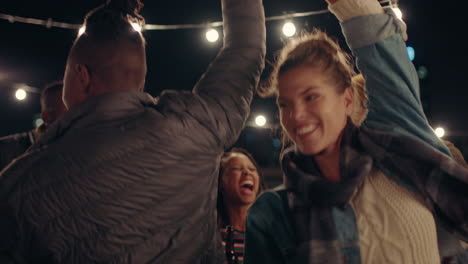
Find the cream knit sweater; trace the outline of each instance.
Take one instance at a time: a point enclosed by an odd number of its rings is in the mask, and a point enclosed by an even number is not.
[[[400,186],[389,179],[378,170],[373,170],[352,198],[351,205],[355,211],[359,234],[362,263],[366,263],[425,264],[440,263],[435,222],[432,214],[415,194]]]

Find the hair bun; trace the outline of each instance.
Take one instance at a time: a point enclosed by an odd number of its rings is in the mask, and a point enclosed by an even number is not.
[[[105,7],[107,9],[116,11],[125,15],[129,15],[138,18],[142,17],[139,13],[142,7],[143,7],[143,3],[139,0],[107,0]]]

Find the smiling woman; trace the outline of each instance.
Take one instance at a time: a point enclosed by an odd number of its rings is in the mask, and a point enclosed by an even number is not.
[[[222,156],[220,164],[218,198],[217,204],[218,214],[218,223],[220,227],[222,236],[222,243],[224,247],[227,261],[230,264],[239,264],[243,263],[245,228],[245,223],[247,211],[254,202],[256,198],[265,188],[264,181],[258,165],[252,155],[247,151],[241,148],[233,148],[231,151],[227,152]]]
[[[281,50],[274,70],[271,77],[271,85],[260,93],[265,96],[276,95],[281,124],[284,132],[283,139],[285,146],[291,140],[302,153],[309,155],[317,155],[322,162],[317,162],[325,176],[328,180],[339,181],[339,172],[336,166],[330,166],[330,163],[337,162],[339,157],[339,145],[342,132],[346,125],[348,116],[353,112],[353,98],[351,77],[355,74],[350,57],[340,49],[339,45],[325,33],[317,29],[312,32],[292,40]]]
[[[334,40],[321,30],[317,30],[289,42],[280,52],[272,73],[271,83],[263,94],[276,96],[286,146],[280,156],[284,186],[261,194],[250,208],[246,223],[245,263],[285,264],[290,263],[336,263],[347,264],[370,263],[415,263],[434,264],[455,259],[454,255],[464,251],[458,237],[466,240],[468,172],[449,157],[447,149],[435,135],[428,123],[420,103],[418,76],[406,52],[406,27],[391,10],[385,11],[376,0],[328,0],[329,8],[339,20],[348,45],[356,59],[357,67],[364,78],[368,96],[368,116],[359,128],[352,121],[355,100],[353,93],[359,84],[350,57]],[[437,237],[446,232],[447,238]]]

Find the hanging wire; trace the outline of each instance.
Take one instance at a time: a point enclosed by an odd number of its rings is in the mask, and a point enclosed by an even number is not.
[[[17,22],[31,24],[40,25],[44,26],[48,28],[55,27],[69,29],[78,29],[82,26],[78,24],[72,24],[61,22],[54,21],[50,18],[46,20],[37,19],[33,18],[27,18],[16,16],[5,14],[0,13],[0,19],[6,20],[10,22],[11,23]]]
[[[32,18],[28,18],[0,13],[0,19],[6,20],[12,23],[16,22],[39,25],[45,26],[47,28],[55,27],[69,29],[78,29],[83,25],[79,24],[73,24],[55,21],[50,18],[45,20]],[[219,21],[218,22],[195,24],[185,24],[167,25],[147,24],[142,27],[146,30],[165,30],[188,29],[192,29],[212,27],[219,27],[223,25],[223,22]],[[322,10],[298,13],[294,13],[276,16],[266,17],[266,21],[275,21],[303,17],[318,15],[327,13],[331,12],[327,9]],[[378,2],[385,8],[391,8],[397,6],[397,0],[383,0]]]

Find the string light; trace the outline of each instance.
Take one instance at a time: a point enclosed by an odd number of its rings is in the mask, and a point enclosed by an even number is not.
[[[135,31],[140,32],[142,31],[142,26],[140,24],[136,23],[131,23],[131,25]]]
[[[441,127],[439,127],[435,129],[435,134],[438,136],[436,137],[442,138],[445,134],[445,129]]]
[[[84,26],[80,27],[80,28],[78,32],[78,37],[85,33],[86,29],[86,28],[87,27]]]
[[[165,30],[188,29],[194,29],[209,28],[209,30],[204,34],[209,42],[214,42],[218,41],[220,33],[214,28],[223,26],[223,22],[219,21],[217,22],[198,24],[187,24],[165,25],[148,24],[142,25],[135,23],[131,23],[132,27],[139,32],[143,30]],[[28,18],[0,13],[0,19],[6,20],[12,23],[17,22],[44,26],[48,28],[54,27],[77,30],[79,36],[85,33],[86,28],[81,24],[73,24],[55,21],[50,18],[44,20],[42,19]],[[288,14],[277,16],[266,17],[266,21],[275,21],[284,20],[288,21],[283,26],[282,31],[288,38],[296,34],[296,27],[290,20],[293,18],[305,17],[323,14],[331,12],[327,9],[322,10]],[[18,88],[14,96],[19,100],[25,100],[28,92],[38,93],[38,89],[33,87],[23,86],[28,89]],[[378,2],[386,9],[391,8],[397,13],[402,13],[399,10],[395,0],[382,0]],[[260,120],[263,120],[262,117],[256,117]],[[266,124],[266,119],[264,119],[264,120]]]
[[[265,116],[261,115],[258,115],[255,119],[255,123],[258,127],[262,127],[266,125],[267,120],[266,120]]]
[[[0,13],[0,19],[6,20],[11,23],[18,22],[31,24],[40,25],[44,26],[48,28],[55,27],[79,30],[83,26],[80,24],[73,24],[61,22],[57,22],[50,18],[45,20],[32,18],[27,18],[16,16]],[[188,24],[166,25],[147,24],[143,26],[143,27],[139,25],[141,29],[139,30],[166,30],[183,29],[210,28],[223,26],[223,22],[217,22],[198,24]],[[325,10],[312,11],[300,13],[287,14],[285,15],[267,17],[265,21],[270,21],[287,20],[293,18],[304,17],[329,13],[329,9],[323,9]],[[382,0],[378,2],[385,8],[397,8],[396,4],[392,3],[392,0]]]
[[[27,93],[24,89],[20,88],[16,90],[15,95],[15,96],[18,101],[22,101],[26,99],[27,95]]]
[[[291,37],[295,35],[296,31],[296,27],[295,27],[294,23],[290,22],[286,22],[283,26],[282,30],[283,34],[287,37]]]
[[[219,34],[217,30],[212,28],[213,29],[209,29],[206,33],[206,35],[205,35],[207,40],[212,43],[216,42],[219,38]]]
[[[35,87],[32,87],[22,83],[10,83],[9,85],[13,88],[15,89],[14,96],[18,101],[23,101],[27,98],[29,93],[31,93],[40,94],[41,90]]]

